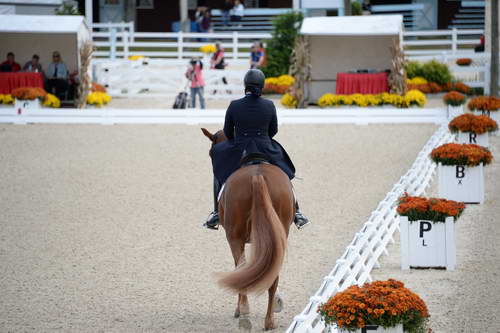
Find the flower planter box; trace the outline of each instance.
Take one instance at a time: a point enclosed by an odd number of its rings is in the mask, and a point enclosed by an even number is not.
[[[449,120],[451,120],[458,116],[459,116],[464,113],[464,109],[463,105],[457,106],[448,105],[447,107],[448,119]]]
[[[454,217],[447,217],[445,223],[420,220],[410,222],[407,216],[400,216],[401,250],[401,269],[406,270],[413,268],[442,268],[446,267],[447,270],[454,270],[456,262],[456,249],[455,244],[454,221]]]
[[[23,114],[24,110],[31,109],[40,109],[41,107],[41,102],[39,98],[32,100],[21,100],[15,99],[15,103],[14,106],[18,113],[19,114]]]
[[[474,167],[470,167],[462,165],[445,166],[439,163],[438,168],[438,185],[439,197],[451,200],[467,203],[484,203],[484,183],[483,164]]]
[[[456,136],[456,140],[458,143],[465,144],[474,144],[479,145],[484,147],[488,147],[489,145],[489,133],[477,134],[470,132],[458,132]]]
[[[404,333],[403,326],[402,324],[399,324],[394,327],[388,328],[383,328],[382,326],[374,325],[368,325],[363,328],[358,329],[353,332],[358,333]],[[342,329],[337,330],[341,333],[350,333],[349,331]]]

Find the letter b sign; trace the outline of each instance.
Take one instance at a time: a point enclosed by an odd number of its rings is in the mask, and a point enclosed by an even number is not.
[[[457,165],[456,168],[456,177],[458,180],[458,185],[462,185],[462,181],[465,176],[465,166],[461,165]]]

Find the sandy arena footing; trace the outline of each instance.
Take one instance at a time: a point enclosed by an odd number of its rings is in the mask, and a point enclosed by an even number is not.
[[[121,126],[81,125],[0,125],[0,210],[0,263],[2,271],[0,278],[0,332],[235,332],[238,322],[232,318],[237,298],[218,288],[211,273],[233,269],[232,259],[223,231],[213,232],[200,227],[211,208],[211,166],[208,155],[209,143],[197,126],[179,125],[125,125]],[[300,311],[378,203],[408,169],[427,140],[438,129],[436,125],[417,124],[413,125],[283,125],[277,138],[288,150],[296,164],[299,179],[294,181],[302,208],[313,224],[301,232],[292,227],[289,239],[289,249],[280,280],[280,291],[285,303],[284,311],[276,316],[277,332],[283,332]],[[251,318],[255,332],[263,327],[267,297],[250,297]]]

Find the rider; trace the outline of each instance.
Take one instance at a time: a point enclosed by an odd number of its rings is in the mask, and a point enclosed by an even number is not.
[[[224,133],[228,140],[214,145],[211,152],[214,174],[214,210],[203,225],[210,229],[217,229],[219,220],[217,199],[221,186],[231,174],[241,166],[242,157],[254,154],[265,154],[271,163],[280,167],[292,180],[295,175],[295,168],[284,148],[276,141],[272,139],[278,132],[278,127],[276,109],[272,101],[260,97],[264,86],[265,77],[261,70],[251,69],[246,74],[244,79],[245,89],[245,97],[231,102],[225,116]],[[310,221],[302,214],[296,200],[296,211],[294,222],[299,230]]]

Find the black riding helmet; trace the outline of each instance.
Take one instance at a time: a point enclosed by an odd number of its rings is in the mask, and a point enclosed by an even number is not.
[[[265,83],[265,76],[261,70],[255,69],[250,69],[246,74],[244,78],[245,91],[260,96]]]

